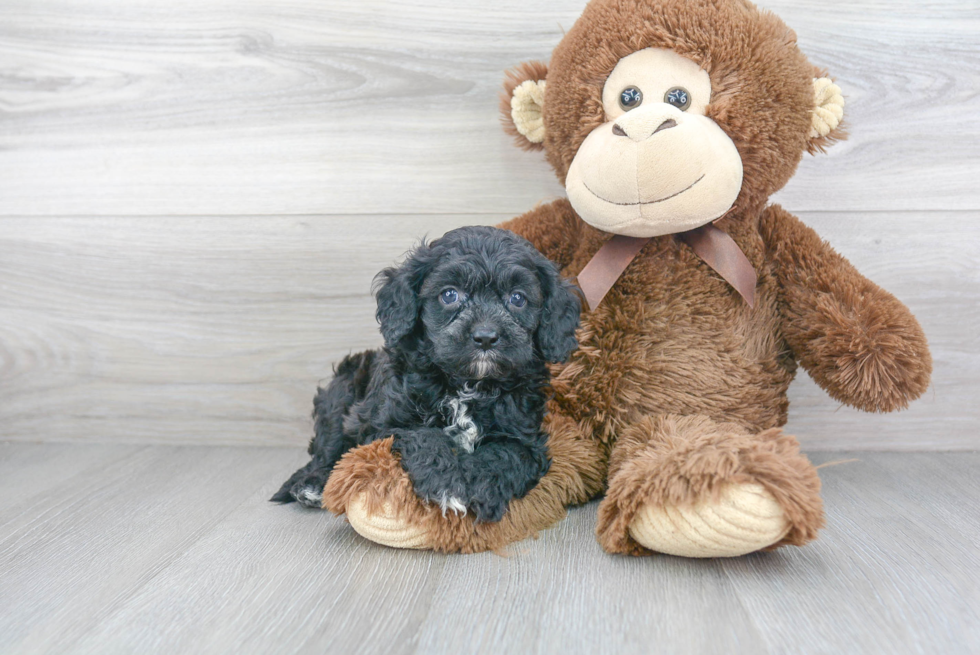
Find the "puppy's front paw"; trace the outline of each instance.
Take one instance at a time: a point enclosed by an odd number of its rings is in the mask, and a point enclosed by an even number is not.
[[[467,503],[465,499],[464,487],[458,477],[450,475],[445,476],[415,477],[409,470],[409,475],[413,482],[413,488],[417,496],[427,504],[433,504],[439,507],[443,516],[450,512],[458,516],[463,516],[467,514]]]
[[[500,494],[487,494],[487,496],[482,498],[471,498],[468,504],[475,514],[477,522],[482,523],[494,523],[499,522],[503,518],[509,507],[509,499]]]
[[[444,492],[439,498],[438,503],[442,511],[444,517],[448,511],[451,511],[458,516],[466,515],[467,511],[466,504],[459,498]]]
[[[422,429],[417,431],[400,433],[396,432],[392,447],[392,452],[400,455],[402,466],[412,481],[413,487],[417,495],[426,502],[436,504],[441,508],[444,517],[449,510],[458,515],[465,515],[467,511],[466,494],[466,486],[458,455],[453,450],[453,445],[445,436],[441,430]]]

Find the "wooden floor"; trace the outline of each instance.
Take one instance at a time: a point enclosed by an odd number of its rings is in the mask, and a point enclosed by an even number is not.
[[[818,453],[815,463],[855,460],[821,468],[829,525],[815,544],[730,560],[687,560],[670,557],[630,558],[604,554],[593,537],[597,503],[574,509],[561,525],[500,554],[456,556],[386,549],[359,538],[343,520],[322,512],[272,505],[265,499],[305,456],[298,448],[0,443],[0,653],[381,653],[556,652],[675,653],[976,653],[980,643],[980,482],[978,453]]]

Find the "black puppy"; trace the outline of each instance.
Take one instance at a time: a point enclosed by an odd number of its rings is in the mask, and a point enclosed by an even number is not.
[[[319,507],[325,482],[340,456],[355,446],[394,436],[393,446],[420,497],[457,513],[474,512],[478,521],[500,521],[511,499],[523,497],[547,471],[550,464],[541,427],[549,378],[547,362],[564,362],[577,346],[575,331],[579,322],[580,302],[574,286],[561,278],[556,267],[520,236],[491,227],[468,227],[451,231],[436,241],[418,246],[400,267],[386,269],[377,276],[377,316],[385,342],[384,349],[348,355],[339,365],[329,386],[319,389],[314,401],[315,435],[308,448],[312,461],[292,475],[271,500]]]

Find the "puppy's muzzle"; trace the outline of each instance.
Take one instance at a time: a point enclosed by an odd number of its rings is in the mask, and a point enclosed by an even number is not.
[[[495,347],[499,340],[497,331],[487,326],[478,326],[473,330],[472,337],[477,346],[484,351],[488,351]]]

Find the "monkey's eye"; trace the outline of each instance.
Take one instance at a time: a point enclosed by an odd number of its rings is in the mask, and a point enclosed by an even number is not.
[[[620,105],[624,110],[628,111],[640,105],[642,101],[642,92],[637,87],[631,86],[624,89],[621,92],[619,99]]]
[[[459,299],[459,294],[457,290],[452,288],[447,288],[440,293],[440,298],[441,302],[445,305],[451,305],[456,303]]]
[[[674,87],[667,91],[664,97],[664,102],[673,106],[683,111],[690,106],[690,97],[688,91],[681,87]]]
[[[525,306],[527,300],[524,294],[518,291],[511,294],[509,301],[511,305],[512,305],[518,308]]]

